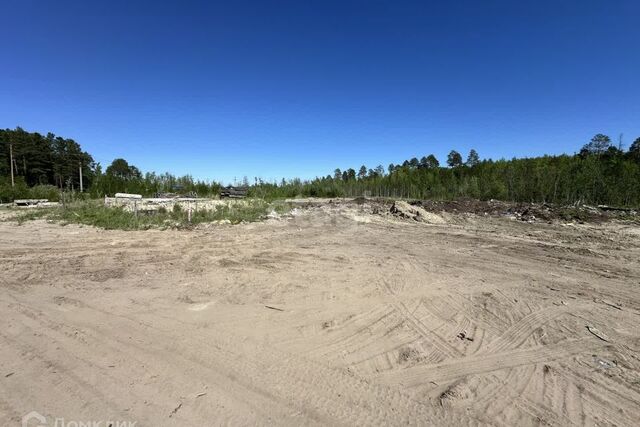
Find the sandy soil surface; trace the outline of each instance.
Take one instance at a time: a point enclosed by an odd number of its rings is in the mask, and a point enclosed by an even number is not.
[[[640,409],[640,227],[616,222],[575,225],[519,222],[507,219],[448,215],[441,224],[429,224],[373,214],[361,207],[322,206],[295,210],[292,218],[235,226],[203,227],[197,230],[122,232],[38,221],[21,224],[0,221],[0,425],[19,425],[23,415],[36,410],[53,426],[54,420],[130,420],[141,426],[180,425],[517,425],[637,425]]]

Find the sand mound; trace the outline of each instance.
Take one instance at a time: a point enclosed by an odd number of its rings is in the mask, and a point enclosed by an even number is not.
[[[421,207],[411,205],[404,201],[395,201],[391,207],[389,212],[398,217],[433,224],[443,224],[447,222],[440,216],[427,211]]]

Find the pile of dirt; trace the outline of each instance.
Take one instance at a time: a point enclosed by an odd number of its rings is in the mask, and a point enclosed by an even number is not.
[[[414,220],[416,221],[434,224],[444,224],[445,220],[439,215],[427,211],[421,207],[416,205],[412,205],[404,201],[395,201],[390,208],[390,213],[397,217]]]
[[[475,199],[459,199],[452,201],[442,201],[426,200],[412,201],[409,205],[420,207],[429,212],[443,212],[456,214],[461,213],[468,213],[485,216],[509,217],[515,220],[530,222],[552,222],[556,221],[563,222],[601,222],[613,219],[626,219],[638,217],[638,212],[632,209],[616,208],[605,206],[596,207],[585,205],[558,205],[547,203],[529,203],[507,202],[495,200],[484,201]]]
[[[531,223],[537,222],[555,223],[599,223],[614,220],[629,220],[633,222],[640,222],[639,210],[626,208],[600,205],[592,206],[582,204],[566,205],[547,203],[508,202],[497,200],[482,200],[467,198],[446,201],[430,200],[417,200],[395,201],[390,198],[372,198],[359,197],[355,198],[338,198],[326,199],[320,198],[286,199],[287,203],[300,209],[310,209],[329,206],[333,208],[351,208],[356,207],[361,212],[384,216],[391,215],[395,217],[436,224],[449,223],[458,215],[474,215],[486,217],[499,217]]]

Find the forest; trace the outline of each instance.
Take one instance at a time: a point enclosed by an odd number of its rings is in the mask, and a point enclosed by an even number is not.
[[[279,182],[266,182],[256,176],[251,184],[245,176],[242,184],[250,186],[250,195],[267,199],[291,197],[357,197],[364,196],[446,200],[460,198],[494,199],[519,202],[542,202],[564,204],[585,203],[635,207],[640,206],[640,137],[626,149],[621,144],[615,145],[607,135],[597,134],[574,154],[548,155],[539,157],[492,160],[483,158],[473,149],[465,156],[453,149],[442,166],[434,154],[411,158],[399,164],[369,168],[364,165],[357,168],[335,169],[332,174],[310,180],[292,179]],[[178,177],[168,173],[142,172],[122,158],[115,159],[105,170],[76,141],[49,133],[44,135],[17,128],[0,130],[0,201],[5,202],[18,198],[43,198],[57,200],[61,191],[80,193],[80,174],[83,179],[83,197],[98,198],[118,192],[129,192],[151,196],[161,192],[194,193],[202,197],[216,197],[220,189],[220,183],[195,180],[189,175]],[[13,161],[13,185],[11,175],[11,157]]]
[[[75,195],[89,198],[99,198],[119,192],[128,192],[151,196],[159,192],[168,192],[175,191],[187,193],[196,193],[203,196],[212,196],[218,194],[220,186],[216,183],[195,180],[190,176],[177,177],[169,173],[161,174],[150,172],[144,174],[136,167],[123,159],[115,159],[104,171],[102,166],[75,141],[49,133],[45,135],[28,132],[18,127],[14,130],[0,128],[0,202],[12,201],[17,198],[44,198],[55,201],[59,199],[60,191],[71,192]],[[84,193],[80,195],[80,170],[82,170],[83,186]],[[13,186],[11,180],[11,158],[13,158]]]

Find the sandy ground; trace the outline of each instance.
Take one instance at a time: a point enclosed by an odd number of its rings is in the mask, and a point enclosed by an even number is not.
[[[184,425],[542,425],[637,425],[640,413],[640,227],[616,223],[573,225],[524,223],[497,218],[447,217],[445,224],[425,224],[372,215],[357,208],[324,208],[297,209],[293,218],[235,226],[206,227],[195,231],[107,231],[72,225],[0,222],[0,425],[19,425],[23,415],[36,410],[53,426],[55,418],[71,421],[128,420],[139,426]]]

